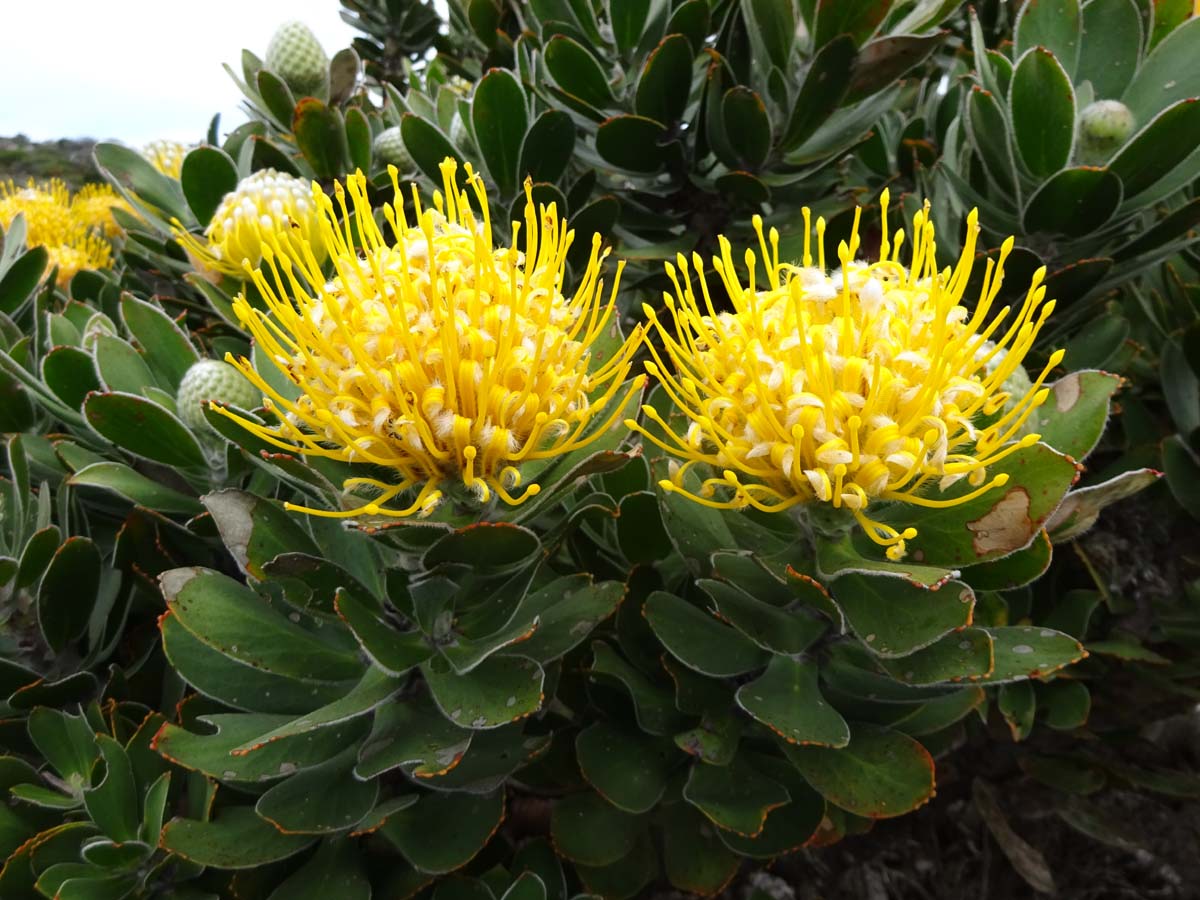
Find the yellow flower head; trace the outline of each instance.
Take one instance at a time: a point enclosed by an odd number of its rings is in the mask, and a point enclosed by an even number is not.
[[[109,239],[117,237],[122,231],[112,215],[112,209],[117,208],[132,211],[128,203],[115,192],[110,185],[88,184],[79,190],[71,202],[70,211],[75,221],[102,234]]]
[[[144,146],[140,154],[160,173],[176,180],[180,178],[183,161],[190,149],[187,145],[176,141],[164,140],[155,140]]]
[[[878,263],[858,262],[858,212],[850,242],[839,245],[840,273],[826,274],[823,248],[824,220],[817,219],[818,259],[814,269],[810,249],[810,213],[806,207],[803,268],[779,262],[777,230],[764,237],[761,219],[754,218],[768,284],[755,283],[755,252],[747,250],[748,285],[739,280],[728,240],[714,265],[732,300],[734,312],[715,311],[698,255],[667,268],[676,293],[665,297],[671,321],[667,323],[645,308],[662,342],[647,367],[690,421],[686,433],[677,433],[650,407],[644,408],[666,439],[631,420],[626,423],[669,452],[686,459],[661,486],[707,506],[775,511],[814,500],[849,509],[868,535],[899,560],[916,529],[899,530],[868,517],[868,507],[883,500],[938,508],[966,502],[1007,481],[1007,475],[986,476],[987,467],[1039,437],[1020,434],[1025,420],[1049,395],[1042,382],[1064,355],[1058,351],[1020,397],[1010,396],[1002,387],[1018,368],[1055,304],[1045,300],[1040,269],[1018,309],[1004,308],[989,319],[1013,241],[1005,241],[998,261],[988,260],[982,291],[973,311],[963,304],[979,231],[975,211],[969,217],[966,244],[956,265],[938,272],[933,226],[926,207],[914,216],[909,266],[901,264],[904,230],[887,240],[888,191],[882,197],[882,246]],[[716,470],[695,493],[683,487],[688,470],[702,462]],[[936,494],[964,477],[977,490],[941,500]]]
[[[29,247],[44,246],[49,253],[49,267],[58,266],[57,284],[64,287],[79,270],[106,267],[111,261],[111,246],[92,228],[92,221],[75,207],[65,184],[59,178],[36,184],[31,178],[25,187],[17,187],[13,181],[0,182],[0,226],[7,229],[19,213],[24,217],[26,228],[26,243]]]
[[[224,409],[225,414],[276,447],[340,460],[373,463],[396,471],[394,480],[348,479],[345,488],[367,487],[375,498],[339,512],[293,507],[316,515],[335,516],[429,514],[452,484],[459,483],[483,503],[494,496],[513,506],[538,493],[537,483],[522,486],[521,465],[582,448],[614,424],[624,403],[613,403],[628,373],[639,333],[608,359],[596,363],[591,346],[611,326],[617,285],[605,301],[600,265],[607,255],[597,235],[578,290],[572,298],[562,294],[565,260],[573,235],[552,205],[535,207],[527,184],[524,229],[513,222],[513,247],[494,247],[486,192],[479,176],[467,165],[465,190],[455,186],[456,162],[442,162],[444,192],[434,192],[432,208],[423,206],[414,185],[411,221],[404,212],[396,168],[390,167],[395,199],[381,208],[390,234],[380,229],[367,198],[365,177],[358,172],[329,199],[315,183],[310,196],[318,211],[316,246],[294,229],[262,229],[263,266],[250,273],[268,311],[263,312],[239,295],[233,307],[267,357],[297,385],[301,394],[293,402],[273,389],[246,359],[231,360],[260,389],[280,421],[274,426],[259,425]],[[411,502],[388,503],[412,487],[418,490]],[[333,275],[327,278],[317,258],[328,254]]]
[[[285,230],[294,230],[315,248],[323,248],[319,238],[318,217],[309,184],[302,179],[265,168],[242,179],[234,190],[223,198],[206,229],[204,242],[184,230],[182,224],[174,220],[175,236],[190,254],[194,263],[203,269],[235,277],[244,277],[243,262],[257,267],[263,258],[263,235]]]

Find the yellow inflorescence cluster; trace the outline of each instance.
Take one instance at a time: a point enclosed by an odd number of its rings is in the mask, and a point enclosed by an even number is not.
[[[144,146],[141,152],[142,156],[159,172],[171,178],[178,180],[181,176],[182,164],[189,150],[188,146],[180,142],[168,140],[155,140]]]
[[[1003,473],[988,479],[987,467],[1039,437],[1020,433],[1025,420],[1049,395],[1042,383],[1064,354],[1056,352],[1022,396],[1009,396],[1003,385],[1018,369],[1055,303],[1045,300],[1040,269],[1020,306],[992,313],[1012,239],[1004,244],[998,261],[988,260],[982,291],[972,310],[963,304],[979,232],[975,212],[970,215],[965,246],[955,267],[938,272],[934,230],[927,207],[914,215],[909,265],[901,264],[904,230],[887,239],[888,192],[882,196],[882,245],[878,263],[859,262],[858,214],[850,241],[839,246],[840,272],[826,274],[823,219],[816,222],[818,257],[813,267],[809,209],[804,210],[805,242],[802,268],[780,262],[777,231],[764,235],[761,220],[755,218],[766,285],[755,282],[756,254],[746,250],[747,284],[739,279],[728,240],[714,265],[734,306],[733,312],[716,311],[697,255],[667,268],[676,292],[666,295],[667,322],[645,307],[660,342],[647,341],[653,360],[646,365],[690,422],[685,431],[675,431],[651,406],[644,409],[658,430],[629,420],[627,424],[670,453],[686,460],[661,487],[708,506],[772,511],[814,501],[849,509],[867,534],[898,560],[915,529],[898,530],[869,516],[868,509],[881,500],[938,508],[963,503],[1008,480]],[[945,499],[938,493],[963,478],[976,490]],[[685,486],[690,469],[701,464],[712,469],[693,490]]]
[[[610,328],[620,271],[606,301],[600,266],[607,255],[597,235],[574,297],[562,294],[566,254],[573,236],[553,205],[536,207],[527,186],[524,224],[514,223],[512,247],[494,246],[486,192],[477,174],[467,167],[465,190],[456,185],[457,163],[448,159],[442,165],[444,191],[434,193],[432,207],[424,207],[414,186],[412,220],[404,212],[396,168],[390,168],[395,201],[381,207],[390,235],[376,223],[360,172],[330,199],[314,183],[310,196],[317,215],[311,230],[278,227],[249,218],[246,227],[262,248],[262,266],[248,270],[267,307],[264,312],[239,295],[234,308],[265,354],[300,390],[294,401],[274,390],[246,359],[232,360],[261,391],[280,421],[264,426],[227,410],[221,411],[270,444],[308,454],[388,467],[398,474],[393,482],[353,477],[344,486],[369,490],[373,498],[341,511],[303,509],[311,514],[337,516],[429,514],[456,483],[484,502],[495,496],[514,505],[538,493],[537,483],[522,485],[521,466],[587,446],[617,420],[628,393],[621,395],[639,333],[604,361],[594,360],[594,343]],[[327,280],[319,261],[327,256],[334,272]],[[416,497],[395,500],[412,487]]]
[[[263,169],[243,178],[232,192],[223,198],[206,229],[203,241],[187,232],[178,221],[173,222],[176,239],[182,244],[198,267],[211,273],[239,277],[245,276],[244,264],[257,267],[264,257],[262,237],[288,232],[308,242],[322,260],[325,256],[318,225],[319,216],[310,185],[302,179],[270,169]]]
[[[0,182],[0,225],[7,229],[18,214],[23,216],[26,227],[26,242],[29,247],[44,246],[49,253],[49,265],[58,267],[58,283],[65,286],[79,270],[102,268],[110,263],[113,251],[108,240],[118,235],[120,230],[110,212],[116,207],[129,207],[108,185],[87,185],[72,198],[66,185],[59,179],[36,183],[31,179],[25,186],[19,187],[13,181]]]

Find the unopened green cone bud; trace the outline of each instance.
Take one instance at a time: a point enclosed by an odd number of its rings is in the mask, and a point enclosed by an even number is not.
[[[203,406],[207,401],[216,400],[247,410],[257,407],[262,401],[262,395],[236,368],[225,362],[217,360],[202,360],[192,365],[185,374],[180,384],[176,402],[179,418],[191,429],[204,433],[209,427],[204,417]]]
[[[1089,105],[1081,112],[1079,120],[1079,159],[1083,162],[1101,162],[1107,160],[1131,135],[1136,124],[1133,114],[1123,103],[1113,100],[1099,100]]]
[[[375,139],[373,147],[374,153],[383,164],[396,166],[401,172],[409,172],[413,170],[414,163],[403,142],[399,126],[393,126],[380,133]]]
[[[269,43],[265,60],[265,67],[284,80],[297,97],[319,94],[327,82],[329,61],[322,47],[310,29],[301,22],[291,21],[280,26]]]

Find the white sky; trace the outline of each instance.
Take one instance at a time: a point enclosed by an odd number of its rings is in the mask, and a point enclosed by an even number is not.
[[[225,61],[239,74],[243,46],[262,57],[278,23],[295,18],[310,26],[329,56],[349,44],[356,32],[341,20],[339,0],[52,0],[0,0],[0,34],[4,37],[0,58],[0,137],[23,133],[36,140],[83,137],[118,140],[136,146],[158,137],[194,142],[203,139],[212,115],[220,111],[222,136],[246,118],[238,109],[241,93],[220,65]]]

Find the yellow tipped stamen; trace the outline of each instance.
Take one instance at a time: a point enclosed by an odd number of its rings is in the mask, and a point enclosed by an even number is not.
[[[760,218],[753,222],[768,278],[765,286],[754,283],[753,254],[748,253],[749,284],[739,281],[732,244],[722,237],[714,267],[732,300],[733,312],[716,312],[710,300],[702,264],[667,266],[674,293],[665,296],[670,319],[647,311],[648,329],[656,333],[646,367],[689,423],[678,433],[651,407],[644,407],[645,426],[628,419],[626,424],[665,451],[684,460],[662,487],[708,507],[776,510],[807,501],[848,508],[866,534],[897,560],[917,530],[888,525],[866,511],[886,502],[942,509],[969,502],[1007,483],[1007,474],[988,475],[987,468],[1039,440],[1021,431],[1049,393],[1042,383],[1063,358],[1056,352],[1032,383],[1018,391],[1008,387],[1053,307],[1036,276],[1022,304],[987,316],[998,293],[1011,240],[989,267],[974,313],[962,302],[971,271],[979,227],[976,213],[969,215],[964,250],[954,265],[938,270],[934,226],[927,203],[913,217],[908,266],[901,264],[905,230],[888,235],[889,193],[880,197],[882,238],[876,263],[859,261],[859,215],[855,216],[849,240],[838,245],[839,272],[832,277],[824,271],[825,221],[804,209],[803,268],[779,263],[774,230],[769,244]],[[684,477],[698,464],[723,474],[701,479],[699,489],[684,486]],[[937,496],[963,479],[970,489]]]
[[[258,261],[249,274],[268,311],[253,308],[244,293],[234,300],[234,311],[266,355],[301,391],[297,400],[282,397],[244,358],[234,363],[261,392],[278,419],[273,425],[252,422],[225,408],[219,411],[275,447],[350,462],[369,462],[396,471],[394,483],[354,477],[343,484],[345,490],[374,492],[369,500],[352,493],[341,511],[289,506],[313,515],[337,518],[430,515],[454,481],[483,504],[495,498],[514,507],[539,494],[539,484],[522,484],[519,465],[583,448],[608,431],[646,377],[627,380],[641,335],[640,328],[612,355],[593,365],[592,346],[611,326],[620,271],[608,295],[600,271],[606,253],[597,239],[575,295],[562,294],[566,254],[573,237],[553,205],[536,207],[528,187],[523,245],[494,247],[486,193],[480,177],[468,165],[464,188],[457,187],[457,164],[449,159],[442,165],[443,187],[425,207],[413,196],[415,213],[406,218],[398,175],[393,174],[393,201],[382,208],[387,235],[378,227],[367,197],[365,176],[356,172],[331,200],[315,185],[307,192],[314,219],[303,228],[263,220],[244,232],[256,236]],[[332,276],[324,275],[319,260],[328,258]],[[418,491],[414,500],[399,499],[411,489]]]

